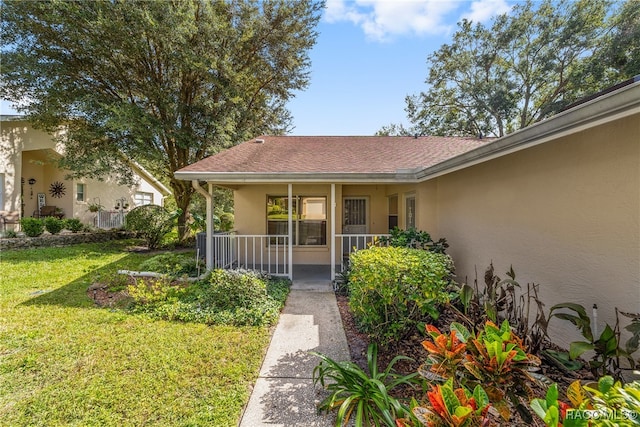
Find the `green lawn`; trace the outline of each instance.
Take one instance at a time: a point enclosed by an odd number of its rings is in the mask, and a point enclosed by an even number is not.
[[[250,387],[257,377],[260,364],[269,341],[269,330],[265,328],[210,327],[205,325],[158,321],[117,311],[97,308],[84,293],[95,275],[120,269],[133,269],[150,255],[123,252],[126,241],[58,248],[0,252],[0,426],[150,426],[154,425],[191,426],[236,426],[243,407],[248,399]]]

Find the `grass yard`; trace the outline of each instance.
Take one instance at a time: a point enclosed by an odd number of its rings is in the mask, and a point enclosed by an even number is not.
[[[144,316],[96,308],[85,292],[95,274],[134,268],[150,255],[122,251],[128,242],[111,242],[59,248],[47,248],[17,251],[5,251],[0,254],[0,426],[161,426],[236,426],[243,407],[247,401],[269,341],[269,328],[214,326],[152,320]]]

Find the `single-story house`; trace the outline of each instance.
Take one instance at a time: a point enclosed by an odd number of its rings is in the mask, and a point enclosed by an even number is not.
[[[137,205],[148,204],[162,205],[165,197],[170,194],[170,190],[139,165],[132,163],[137,183],[133,186],[120,185],[108,176],[104,181],[89,179],[66,179],[67,171],[59,169],[55,161],[64,150],[64,146],[57,144],[52,136],[45,132],[35,129],[21,116],[0,116],[0,211],[15,218],[50,215],[57,207],[58,215],[67,218],[79,218],[82,222],[107,228],[119,225],[122,217],[122,206],[126,205],[130,208]],[[105,208],[100,214],[88,211],[89,204],[100,204]]]
[[[638,77],[622,87],[570,108],[548,119],[498,139],[423,137],[378,137],[260,136],[177,171],[175,177],[192,181],[194,187],[207,198],[208,217],[207,262],[209,267],[237,266],[266,269],[296,278],[296,267],[308,264],[330,264],[333,279],[347,253],[354,247],[362,247],[394,226],[428,231],[436,240],[444,236],[451,246],[447,251],[455,261],[458,282],[482,280],[484,270],[492,261],[499,275],[512,265],[520,283],[539,282],[541,297],[548,304],[569,301],[600,308],[600,319],[611,323],[615,307],[628,312],[640,312],[640,81]],[[211,214],[213,208],[211,195],[214,185],[234,190],[236,232],[229,234],[213,233]]]

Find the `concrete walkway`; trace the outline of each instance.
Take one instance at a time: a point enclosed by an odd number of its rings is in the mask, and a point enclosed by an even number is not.
[[[239,425],[241,427],[311,426],[326,427],[333,426],[335,422],[335,414],[317,413],[317,405],[327,394],[318,386],[314,388],[312,379],[313,369],[319,362],[318,358],[309,354],[309,350],[322,353],[336,360],[350,360],[349,351],[340,315],[330,281],[326,280],[298,280],[294,279],[293,286],[277,325],[252,394]]]

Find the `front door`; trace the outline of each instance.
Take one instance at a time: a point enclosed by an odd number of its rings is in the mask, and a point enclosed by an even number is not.
[[[344,237],[342,239],[342,246],[343,260],[348,258],[350,253],[355,250],[366,249],[368,241],[365,235],[368,234],[368,199],[363,197],[351,197],[343,199],[343,220],[342,228]]]
[[[368,234],[368,213],[367,198],[361,197],[351,197],[349,198],[344,198],[343,203],[343,234]]]

